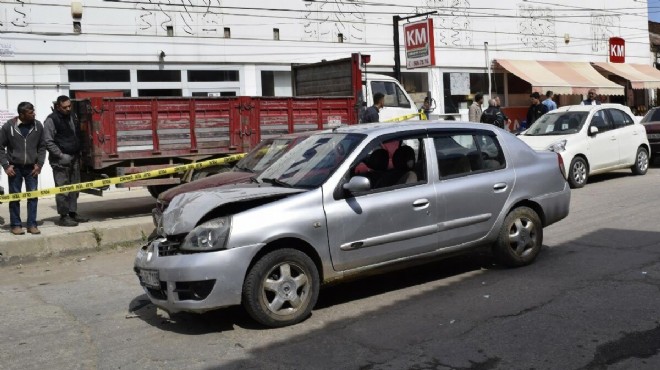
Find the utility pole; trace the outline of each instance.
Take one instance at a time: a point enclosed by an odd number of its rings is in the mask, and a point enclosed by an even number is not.
[[[401,82],[401,66],[400,55],[399,32],[399,21],[422,17],[427,17],[432,14],[437,14],[437,11],[433,11],[431,12],[423,13],[410,16],[406,17],[401,17],[397,15],[393,16],[393,31],[394,53],[394,60],[395,64],[394,69],[394,76],[397,81]]]

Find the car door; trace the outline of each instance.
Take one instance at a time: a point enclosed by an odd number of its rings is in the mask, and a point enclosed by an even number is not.
[[[587,158],[589,162],[590,172],[597,171],[606,168],[613,167],[619,163],[619,152],[617,138],[613,125],[605,109],[595,111],[591,118],[587,133]],[[594,134],[590,134],[591,127],[598,127],[598,132]]]
[[[378,138],[368,144],[334,190],[334,194],[324,194],[324,207],[326,214],[330,252],[334,269],[338,271],[352,269],[385,262],[435,249],[437,245],[437,203],[434,186],[429,182],[426,145],[424,139],[426,135],[425,131],[421,131],[414,135],[398,135]],[[407,163],[415,174],[416,180],[405,183],[394,183],[398,154],[402,147],[407,147],[408,152],[413,151],[415,159]],[[371,189],[360,193],[349,194],[342,190],[341,184],[356,175],[363,176],[371,180]],[[399,143],[398,147],[391,156],[385,147],[391,147],[390,143]],[[414,141],[417,145],[409,145]]]
[[[449,247],[477,240],[484,237],[492,228],[503,208],[511,192],[515,182],[515,172],[511,165],[508,165],[500,143],[495,133],[488,130],[467,130],[459,132],[448,132],[438,131],[428,133],[433,142],[437,174],[435,184],[436,192],[442,200],[441,207],[445,217],[439,224],[439,247]]]
[[[611,117],[614,128],[614,132],[617,139],[619,155],[619,160],[618,164],[624,165],[628,164],[632,166],[635,162],[636,153],[640,143],[640,130],[634,123],[633,119],[626,113],[618,109],[612,108],[606,110]]]

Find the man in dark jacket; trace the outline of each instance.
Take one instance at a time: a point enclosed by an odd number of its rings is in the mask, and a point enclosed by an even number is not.
[[[501,111],[497,103],[496,99],[491,99],[488,101],[489,105],[488,108],[482,113],[481,117],[480,122],[485,123],[492,124],[500,128],[504,128],[505,117]]]
[[[55,104],[55,110],[47,118],[44,123],[44,141],[49,154],[49,162],[53,170],[54,179],[56,186],[61,186],[80,183],[80,167],[81,133],[76,117],[71,113],[72,103],[68,96],[59,96]],[[57,211],[60,215],[59,226],[77,226],[79,222],[85,222],[90,221],[77,214],[77,208],[78,192],[56,194]]]
[[[362,119],[362,123],[370,123],[379,122],[379,111],[383,108],[384,104],[384,94],[377,92],[373,96],[374,105],[366,109],[363,115]]]
[[[20,193],[24,182],[26,191],[37,191],[38,177],[45,161],[46,151],[42,136],[44,131],[43,125],[35,119],[34,106],[28,102],[21,102],[17,108],[18,116],[7,121],[0,130],[0,163],[8,177],[9,193]],[[11,233],[15,235],[24,235],[20,214],[20,201],[11,201],[9,204]],[[27,199],[27,231],[32,234],[41,234],[36,224],[38,198]]]
[[[548,107],[541,103],[540,96],[539,92],[535,92],[530,95],[531,101],[531,105],[528,110],[526,120],[527,118],[527,129],[539,118],[544,114],[548,112]]]

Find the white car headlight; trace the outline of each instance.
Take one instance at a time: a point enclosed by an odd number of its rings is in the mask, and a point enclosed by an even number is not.
[[[226,248],[226,243],[230,232],[231,218],[229,217],[221,217],[204,223],[194,228],[185,238],[180,248],[183,250],[192,251],[212,251]]]
[[[561,140],[550,145],[547,149],[556,153],[563,152],[565,149],[567,142],[567,140],[563,139],[565,140]]]

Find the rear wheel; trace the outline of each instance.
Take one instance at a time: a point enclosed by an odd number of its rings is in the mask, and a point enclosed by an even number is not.
[[[245,280],[243,290],[243,306],[253,319],[264,325],[272,327],[280,327],[295,324],[305,319],[310,313],[317,300],[320,285],[318,271],[312,260],[303,252],[293,249],[279,249],[265,255],[251,268]]]
[[[648,169],[649,165],[649,158],[648,153],[646,149],[640,146],[637,151],[635,164],[631,168],[633,175],[645,175]]]
[[[543,239],[543,230],[541,220],[535,211],[528,207],[518,207],[510,212],[505,219],[503,224],[497,241],[493,248],[496,259],[505,266],[514,267],[522,266],[530,264],[536,257],[540,251]]]
[[[588,166],[586,162],[583,158],[579,157],[575,157],[571,162],[569,172],[568,181],[571,188],[580,188],[584,187],[587,181],[588,175]]]

